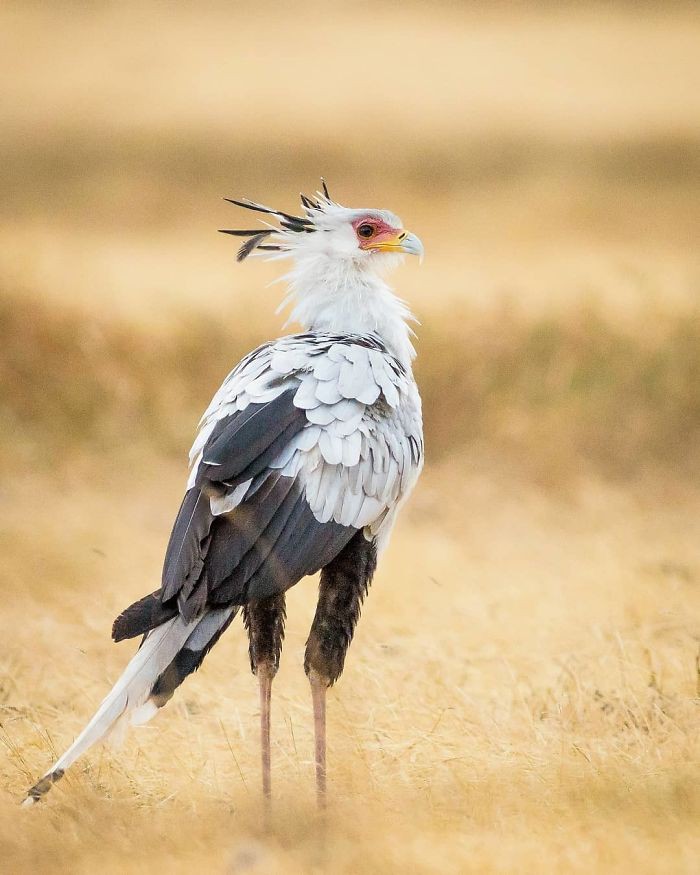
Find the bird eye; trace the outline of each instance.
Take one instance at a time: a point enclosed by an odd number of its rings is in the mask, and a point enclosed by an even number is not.
[[[357,228],[357,232],[360,237],[366,239],[372,237],[375,231],[374,227],[368,223],[364,223]]]

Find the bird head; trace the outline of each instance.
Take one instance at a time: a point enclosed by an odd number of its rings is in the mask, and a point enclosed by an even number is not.
[[[297,259],[327,259],[366,271],[381,273],[392,267],[406,254],[423,256],[423,245],[418,237],[403,228],[401,220],[390,211],[371,209],[352,209],[342,206],[331,199],[325,181],[322,180],[322,190],[313,197],[301,195],[302,215],[294,215],[247,200],[225,199],[230,203],[265,215],[279,223],[263,222],[266,227],[244,230],[228,229],[221,232],[247,238],[238,251],[237,260],[241,261],[253,254],[268,254],[272,258],[293,257]]]

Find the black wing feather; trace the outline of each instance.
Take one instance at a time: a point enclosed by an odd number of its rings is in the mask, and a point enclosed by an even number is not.
[[[224,586],[228,586],[228,601],[233,601],[235,596],[239,594],[247,577],[246,571],[253,551],[270,538],[270,530],[275,520],[283,522],[288,515],[290,507],[296,500],[293,481],[289,478],[278,477],[270,490],[262,490],[248,502],[244,502],[228,517],[217,521],[211,548],[207,557],[203,578],[209,594]],[[259,562],[252,567],[251,574],[258,566]]]
[[[142,635],[177,615],[178,609],[176,602],[172,600],[166,604],[161,601],[160,592],[156,591],[144,597],[126,609],[115,619],[112,629],[112,638],[116,642]]]
[[[210,531],[214,518],[212,514],[208,497],[197,487],[193,487],[186,493],[176,519],[166,551],[162,576],[161,600],[165,602],[178,594],[191,576],[195,580],[199,577],[204,561],[204,554],[202,548]]]
[[[166,552],[161,590],[135,603],[115,621],[114,636],[119,639],[146,632],[180,612],[187,621],[198,615],[206,605],[239,605],[286,590],[306,574],[314,573],[334,558],[358,530],[331,522],[319,523],[307,502],[301,482],[270,468],[270,464],[307,423],[306,413],[293,405],[296,386],[283,391],[269,403],[253,404],[218,421],[203,449],[194,485],[185,495]],[[230,512],[214,516],[211,510],[211,497],[224,495],[244,481],[252,481],[244,500]]]
[[[304,428],[307,422],[304,411],[294,406],[293,400],[297,388],[292,388],[283,392],[270,402],[263,404],[251,404],[246,408],[222,419],[216,426],[204,448],[202,460],[198,470],[196,483],[201,486],[207,482],[230,482],[239,475],[268,449],[282,433],[287,432],[291,436]]]
[[[245,595],[248,600],[265,598],[276,593],[287,590],[303,577],[317,572],[340,552],[357,532],[355,528],[341,525],[332,521],[321,523],[316,520],[307,502],[302,498],[292,520],[284,528],[274,548],[246,584]]]
[[[203,607],[208,597],[237,566],[269,525],[284,503],[292,485],[291,480],[269,470],[269,464],[291,438],[303,428],[307,421],[304,411],[293,405],[296,388],[283,391],[273,400],[264,404],[252,404],[218,422],[204,447],[194,486],[186,495],[175,523],[166,554],[162,578],[161,600],[166,603],[177,595],[181,611],[188,620]],[[244,481],[262,475],[267,469],[270,486],[263,486],[247,501],[228,514],[217,516],[211,513],[210,496],[224,493]]]

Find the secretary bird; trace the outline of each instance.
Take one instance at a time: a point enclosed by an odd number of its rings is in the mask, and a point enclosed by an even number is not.
[[[267,806],[271,796],[270,729],[271,685],[279,666],[285,623],[285,591],[305,576],[321,571],[318,604],[306,646],[304,665],[312,691],[317,799],[321,809],[326,805],[326,690],[339,678],[368,587],[399,510],[417,480],[423,464],[421,402],[412,372],[411,313],[382,278],[407,253],[422,256],[422,244],[390,211],[370,209],[348,209],[331,200],[325,182],[314,198],[301,195],[302,215],[294,215],[242,199],[229,202],[268,217],[262,228],[222,232],[245,238],[236,260],[260,253],[274,259],[292,257],[293,265],[287,276],[291,317],[304,331],[265,343],[245,357],[224,381],[203,416],[190,455],[190,477],[165,555],[161,588],[128,607],[113,623],[114,641],[142,636],[141,646],[82,733],[27,794],[24,804],[39,802],[78,757],[122,723],[140,724],[151,718],[189,674],[195,670],[241,609],[248,634],[251,669],[260,682],[262,785]]]

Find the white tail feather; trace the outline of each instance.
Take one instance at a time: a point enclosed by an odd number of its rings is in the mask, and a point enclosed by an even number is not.
[[[187,645],[193,644],[191,649],[199,650],[218,633],[229,619],[236,608],[224,608],[211,611],[186,623],[181,616],[173,618],[150,632],[90,721],[66,752],[59,758],[30,791],[23,804],[30,805],[39,800],[75,761],[80,756],[95,744],[106,739],[121,723],[140,724],[147,722],[158,710],[158,704],[149,698],[155,683],[179,652]]]

